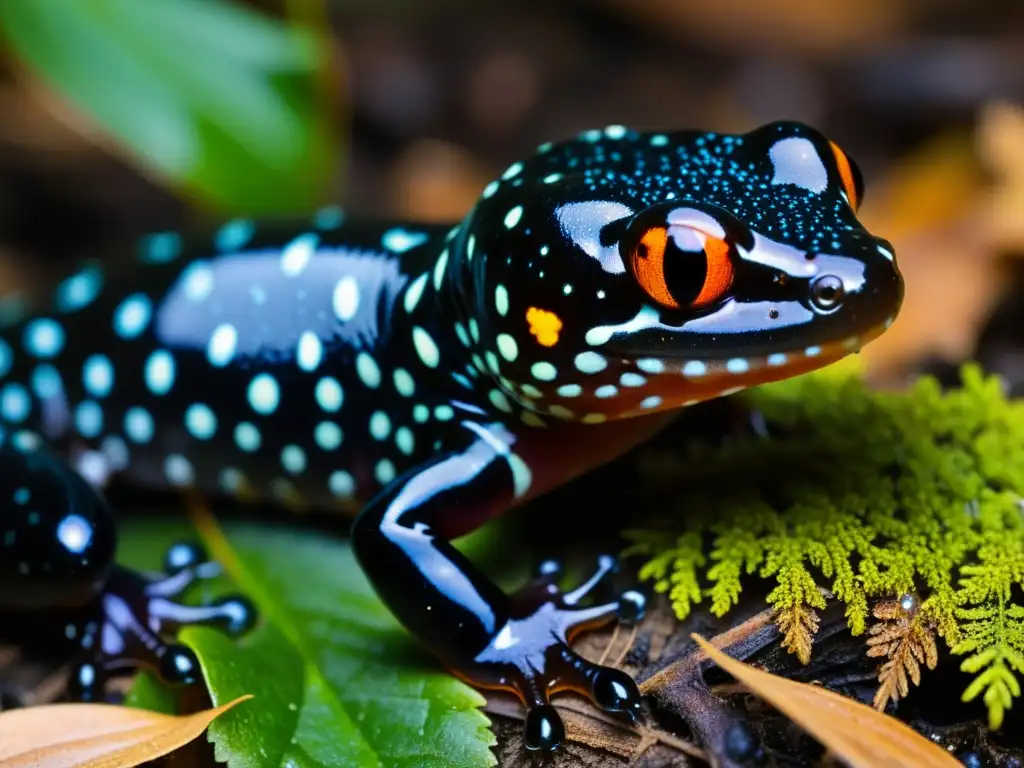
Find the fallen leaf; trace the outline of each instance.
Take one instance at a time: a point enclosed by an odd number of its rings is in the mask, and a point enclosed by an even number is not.
[[[931,742],[903,723],[860,703],[820,687],[789,680],[758,669],[732,658],[697,634],[692,634],[693,639],[716,664],[784,714],[822,743],[829,751],[853,768],[876,768],[882,766],[916,768],[955,768],[961,764],[941,747]]]
[[[130,768],[168,754],[198,737],[212,721],[237,704],[253,697],[245,695],[219,707],[188,715],[173,716],[127,707],[104,704],[57,704],[12,710],[0,714],[0,768]]]

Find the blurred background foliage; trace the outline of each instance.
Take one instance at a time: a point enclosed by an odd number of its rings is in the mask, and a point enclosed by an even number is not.
[[[739,132],[778,118],[802,119],[821,128],[858,160],[869,184],[862,219],[896,244],[909,287],[901,320],[868,354],[881,381],[898,382],[922,356],[956,360],[968,355],[993,304],[1005,295],[1024,243],[1024,4],[1017,0],[863,0],[845,4],[808,0],[37,0],[0,3],[0,39],[7,49],[0,73],[0,283],[14,266],[46,267],[84,254],[101,255],[149,230],[192,225],[227,214],[299,214],[327,202],[342,203],[350,213],[447,221],[463,216],[489,178],[542,142],[615,122],[650,130],[690,127]]]

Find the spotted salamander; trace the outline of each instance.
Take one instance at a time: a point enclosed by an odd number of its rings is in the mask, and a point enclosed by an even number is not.
[[[547,573],[518,595],[506,596],[449,542],[497,514],[609,461],[658,431],[681,407],[816,369],[857,350],[888,327],[901,306],[903,287],[891,244],[866,232],[855,216],[864,190],[857,165],[835,144],[802,123],[778,122],[738,136],[696,132],[640,133],[615,125],[542,147],[489,184],[463,221],[445,226],[347,221],[338,209],[325,209],[300,228],[235,220],[206,237],[187,241],[176,232],[149,236],[128,264],[89,262],[42,297],[7,296],[0,305],[0,416],[9,439],[2,459],[14,464],[57,444],[79,473],[97,487],[113,474],[144,487],[189,487],[204,493],[276,499],[283,505],[359,511],[352,530],[353,550],[375,590],[404,626],[456,674],[477,686],[514,691],[528,707],[524,737],[529,748],[553,748],[565,735],[548,696],[566,688],[585,694],[606,710],[633,717],[640,705],[639,688],[621,671],[586,662],[567,647],[576,632],[641,609],[634,592],[601,606],[582,600],[597,577],[575,591],[559,593]],[[139,599],[146,589],[109,574],[110,533],[100,519],[51,515],[51,544],[26,548],[30,483],[19,469],[3,475],[8,500],[0,526],[9,540],[0,565],[0,609],[55,607],[46,590],[46,564],[78,549],[95,553],[76,604],[101,601],[96,626],[123,624],[125,602],[141,626],[172,604]],[[198,554],[179,550],[171,575],[154,583],[167,594],[196,573]],[[245,605],[231,602],[179,619],[246,625]],[[116,643],[91,662],[106,667],[134,654]],[[53,469],[54,480],[77,490],[80,482]],[[83,522],[96,526],[96,540],[83,542]]]

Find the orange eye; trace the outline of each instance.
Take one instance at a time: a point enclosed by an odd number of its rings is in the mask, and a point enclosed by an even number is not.
[[[862,199],[862,186],[859,171],[846,154],[838,145],[830,141],[830,145],[835,158],[840,178],[851,207],[854,211],[858,210]]]
[[[734,277],[734,270],[729,243],[687,225],[653,226],[646,229],[631,253],[631,271],[643,290],[658,304],[673,309],[701,309],[719,301],[731,287]]]

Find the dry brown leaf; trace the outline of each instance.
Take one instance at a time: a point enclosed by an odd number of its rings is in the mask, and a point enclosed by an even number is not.
[[[784,714],[818,740],[838,758],[853,768],[877,768],[882,765],[891,768],[955,768],[962,765],[944,749],[925,738],[903,723],[862,704],[820,687],[789,680],[758,669],[732,658],[697,634],[692,634],[693,638],[705,653],[723,669]]]
[[[166,755],[198,737],[215,718],[251,696],[247,695],[219,707],[188,715],[172,716],[140,709],[104,704],[59,704],[11,710],[0,714],[0,768],[130,768]]]
[[[879,686],[874,699],[875,708],[883,712],[888,703],[907,696],[911,682],[916,686],[920,684],[920,666],[923,662],[928,669],[934,669],[938,660],[938,652],[933,627],[926,623],[917,599],[910,595],[906,595],[897,600],[886,600],[879,603],[873,608],[873,614],[880,622],[869,627],[868,657],[887,657],[878,672]]]
[[[815,610],[810,606],[803,604],[796,604],[779,610],[776,616],[776,623],[783,636],[782,647],[796,655],[802,664],[808,665],[811,659],[813,640],[819,626],[819,619]]]

